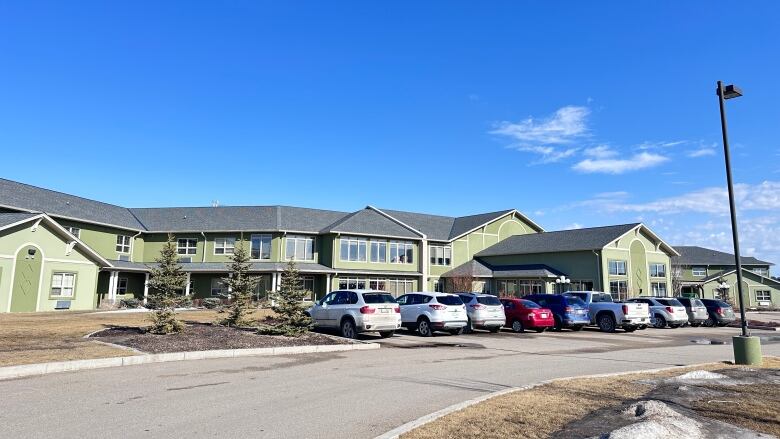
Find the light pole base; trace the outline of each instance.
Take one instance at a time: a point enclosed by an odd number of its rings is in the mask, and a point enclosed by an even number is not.
[[[750,336],[733,336],[733,347],[735,362],[738,365],[761,365],[762,361],[762,354],[760,341],[760,337]]]

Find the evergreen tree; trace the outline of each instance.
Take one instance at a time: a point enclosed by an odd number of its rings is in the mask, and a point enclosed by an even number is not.
[[[310,330],[312,326],[312,322],[310,317],[306,313],[302,302],[309,293],[303,286],[302,280],[294,261],[291,260],[282,274],[279,291],[275,294],[276,303],[272,308],[281,322],[275,326],[266,326],[259,328],[259,332],[265,334],[281,334],[291,336],[298,336]]]
[[[151,316],[152,324],[148,331],[157,334],[166,334],[179,332],[185,327],[176,317],[175,308],[179,301],[180,291],[186,287],[187,276],[178,260],[176,242],[173,235],[169,233],[167,241],[161,250],[159,257],[154,260],[159,264],[151,269],[149,282],[150,300],[154,305],[155,309]]]
[[[228,326],[249,326],[251,323],[247,316],[252,313],[252,295],[259,282],[258,277],[250,275],[249,271],[251,267],[250,260],[250,255],[245,246],[243,240],[239,240],[235,248],[229,265],[230,275],[222,279],[223,283],[228,286],[233,298],[233,301],[228,310],[228,316],[221,323]]]

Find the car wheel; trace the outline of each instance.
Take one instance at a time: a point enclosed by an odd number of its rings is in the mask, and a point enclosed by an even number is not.
[[[561,331],[563,326],[562,323],[561,319],[556,315],[555,317],[554,315],[554,323],[553,330],[556,331]]]
[[[660,315],[655,315],[653,322],[653,326],[658,329],[661,329],[666,327],[667,325],[666,321],[664,317]]]
[[[380,331],[379,333],[381,338],[388,338],[393,336],[395,331]]]
[[[583,329],[584,325],[575,325],[571,327],[571,330],[577,332],[577,331],[581,331]]]
[[[538,333],[542,333],[546,331],[545,330],[548,328],[544,327],[539,327],[541,328],[537,328],[533,329]]]
[[[647,329],[647,325],[641,325],[636,329],[643,330]]]
[[[525,329],[521,321],[517,319],[514,319],[512,323],[512,331],[516,333],[521,333],[525,331]]]
[[[433,332],[431,328],[430,323],[426,318],[422,318],[418,323],[418,328],[417,328],[420,335],[424,337],[429,337],[433,335]]]
[[[463,329],[463,333],[469,334],[474,332],[474,329],[472,323],[470,319],[467,320],[467,324]]]
[[[345,338],[352,339],[356,338],[357,333],[354,322],[350,319],[345,319],[341,324],[340,328],[341,336]]]
[[[613,316],[609,314],[602,314],[598,319],[598,325],[601,331],[610,333],[615,331],[616,324],[615,320]]]
[[[701,326],[701,323],[697,322],[691,322],[690,325],[692,327],[697,327]]]
[[[455,336],[460,335],[463,333],[463,328],[459,328],[457,329],[453,329],[448,331],[451,335]]]
[[[717,321],[711,314],[705,322],[704,321],[704,326],[710,327],[714,327],[717,325]]]

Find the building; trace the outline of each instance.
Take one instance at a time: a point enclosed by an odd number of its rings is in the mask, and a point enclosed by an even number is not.
[[[680,256],[673,259],[675,282],[679,283],[682,294],[691,297],[727,299],[736,305],[737,282],[735,258],[733,254],[696,246],[675,246]],[[743,284],[743,289],[748,307],[780,307],[780,282],[770,276],[770,267],[774,264],[751,257],[741,257]]]
[[[256,294],[260,299],[276,289],[287,260],[294,259],[303,275],[304,285],[316,298],[338,288],[373,288],[389,291],[396,296],[411,291],[453,288],[457,279],[468,279],[472,290],[509,294],[567,289],[609,289],[621,297],[644,294],[666,294],[669,288],[669,258],[678,254],[642,223],[547,233],[526,215],[512,209],[461,217],[451,217],[367,207],[353,213],[285,206],[242,206],[146,208],[126,208],[0,178],[0,312],[40,311],[58,309],[89,309],[124,298],[146,299],[149,270],[169,234],[173,234],[189,281],[182,294],[198,299],[228,294],[221,280],[226,274],[226,263],[240,241],[251,248],[252,271],[262,278]]]

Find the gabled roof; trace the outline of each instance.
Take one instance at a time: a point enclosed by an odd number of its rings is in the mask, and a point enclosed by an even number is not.
[[[679,257],[675,258],[674,265],[710,265],[735,266],[735,257],[733,254],[697,246],[675,246],[674,248],[680,253]],[[753,257],[746,256],[742,256],[741,259],[742,264],[749,265],[774,265],[773,263],[759,260]]]
[[[640,223],[568,230],[511,236],[504,240],[475,254],[476,257],[557,252],[600,250],[611,242],[637,227]]]
[[[106,225],[111,225],[134,230],[143,230],[143,226],[127,208],[88,199],[55,191],[0,178],[0,206],[10,207],[33,212],[43,212],[54,216],[75,219],[79,219]]]
[[[0,213],[0,230],[5,228],[16,224],[23,223],[35,217],[40,215],[35,213],[17,212],[12,212],[8,213]]]
[[[727,270],[723,270],[701,279],[700,281],[702,284],[711,282],[720,278],[731,274],[736,272],[735,268]],[[748,275],[752,275],[773,283],[780,286],[780,281],[754,272],[752,270],[742,267],[743,276]]]
[[[342,233],[364,235],[389,236],[407,238],[420,238],[419,234],[379,213],[375,209],[367,208],[347,215],[322,230],[321,233]]]
[[[481,261],[474,259],[472,259],[442,274],[441,277],[492,277],[493,271],[489,266]]]
[[[457,238],[473,230],[504,216],[516,211],[512,209],[466,216],[460,217],[453,217],[401,211],[386,209],[378,209],[382,212],[424,234],[429,240],[436,241],[449,241]],[[528,223],[539,231],[544,230],[527,218],[523,217]]]
[[[552,278],[564,275],[564,273],[547,265],[543,264],[499,265],[494,265],[475,259],[473,259],[441,275],[443,278],[468,277],[519,278]]]

